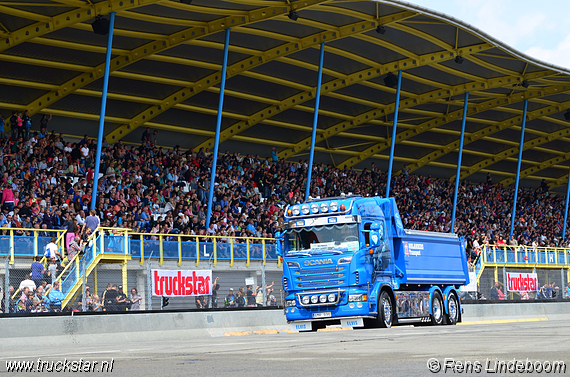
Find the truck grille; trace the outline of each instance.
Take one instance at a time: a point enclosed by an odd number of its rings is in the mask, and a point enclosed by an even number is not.
[[[308,281],[323,280],[334,279],[338,279],[342,278],[345,274],[334,274],[330,273],[332,274],[323,274],[315,276],[316,275],[308,275],[300,276],[295,279],[298,281]]]
[[[302,289],[313,288],[327,288],[342,286],[345,282],[346,277],[344,273],[339,273],[346,267],[318,267],[316,268],[306,268],[294,271],[294,285],[298,288]]]
[[[338,281],[324,281],[312,282],[300,283],[297,285],[301,288],[308,288],[325,287],[329,287],[341,285],[343,283],[343,279]]]
[[[306,269],[301,269],[297,271],[294,272],[297,274],[302,274],[300,275],[309,274],[317,274],[328,273],[332,273],[344,270],[344,267],[326,267],[322,268]]]

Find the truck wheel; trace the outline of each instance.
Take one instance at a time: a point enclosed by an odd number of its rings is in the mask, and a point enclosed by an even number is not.
[[[433,325],[441,325],[443,322],[443,305],[441,295],[438,291],[433,292],[432,301],[432,308],[431,306],[432,312],[431,319]]]
[[[393,311],[392,300],[390,294],[383,290],[379,298],[378,307],[378,321],[379,327],[385,328],[389,328],[392,326],[393,318]]]
[[[453,292],[449,293],[447,311],[448,314],[444,315],[444,319],[446,324],[449,325],[454,325],[458,322],[459,316],[459,306],[456,294]]]

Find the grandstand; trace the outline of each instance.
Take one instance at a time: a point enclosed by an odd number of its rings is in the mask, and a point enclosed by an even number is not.
[[[88,282],[97,286],[97,265],[121,273],[122,285],[135,281],[144,292],[145,258],[151,257],[161,266],[200,266],[200,262],[230,271],[236,263],[259,270],[270,262],[270,275],[279,272],[273,237],[282,227],[283,205],[304,200],[308,173],[312,172],[310,195],[323,197],[351,193],[359,195],[384,195],[390,177],[390,192],[396,199],[407,228],[450,232],[458,157],[462,156],[455,231],[468,237],[473,258],[497,245],[555,248],[568,246],[564,232],[565,196],[569,165],[567,110],[570,106],[570,72],[521,54],[469,25],[439,13],[394,0],[372,1],[312,0],[308,1],[210,0],[178,1],[136,0],[39,0],[18,5],[2,5],[0,41],[0,109],[6,123],[0,145],[3,157],[3,213],[0,219],[0,249],[23,274],[34,255],[40,255],[53,232],[61,249],[68,251],[71,233],[84,237]],[[111,18],[114,22],[104,139],[98,137],[107,37],[93,32],[96,17]],[[61,277],[66,303],[73,302],[84,282],[78,257],[69,261]],[[221,90],[225,36],[229,36],[227,76],[219,136],[221,153],[214,155],[218,107]],[[102,226],[91,236],[81,230],[91,204],[94,178],[98,179],[96,214]],[[314,111],[318,111],[313,169],[309,168]],[[556,252],[556,268],[568,268],[567,252]],[[214,160],[217,164],[214,198],[208,197]],[[97,141],[102,141],[100,177],[96,175]],[[514,182],[521,185],[513,222]],[[317,86],[321,47],[324,55],[321,86]],[[459,154],[465,108],[465,149]],[[29,114],[31,134],[24,132]]]

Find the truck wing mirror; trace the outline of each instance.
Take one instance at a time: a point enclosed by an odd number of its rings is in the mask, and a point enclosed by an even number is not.
[[[277,256],[282,256],[282,244],[284,233],[278,232],[275,233],[276,242],[275,247]]]
[[[378,232],[376,231],[371,231],[370,234],[370,240],[371,246],[375,247],[380,245],[381,238]]]
[[[377,222],[373,222],[370,226],[371,231],[372,230],[376,230],[377,232],[377,230],[381,229],[382,226],[381,223]]]

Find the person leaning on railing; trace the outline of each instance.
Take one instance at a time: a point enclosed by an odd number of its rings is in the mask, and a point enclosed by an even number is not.
[[[63,301],[65,297],[61,291],[59,281],[55,281],[52,285],[48,290],[47,295],[47,300],[46,302],[49,306],[49,310],[53,312],[61,311],[62,307],[61,306]]]

